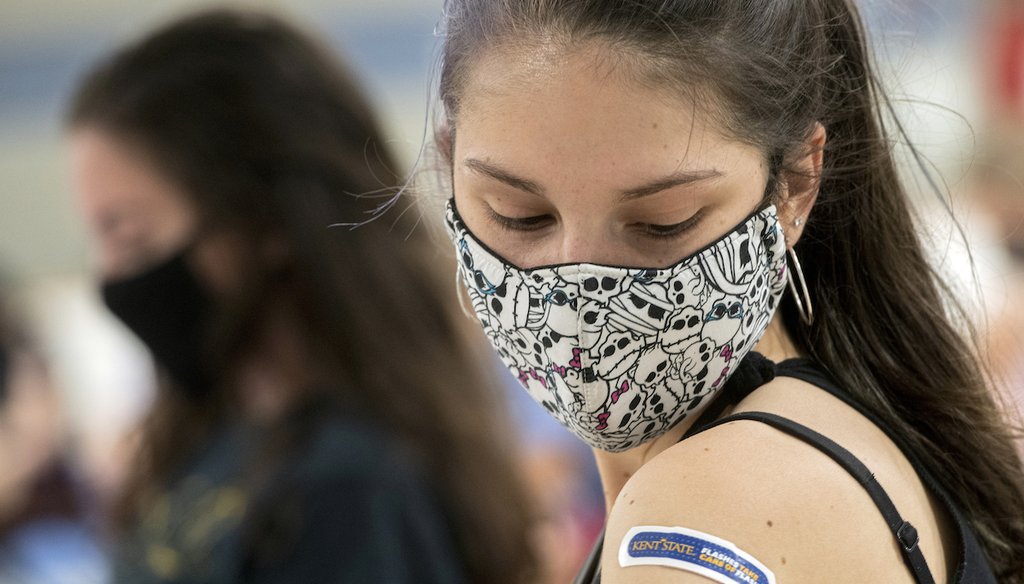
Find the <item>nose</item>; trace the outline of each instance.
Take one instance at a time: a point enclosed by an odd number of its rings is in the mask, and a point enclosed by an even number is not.
[[[562,264],[577,264],[582,263],[612,265],[624,265],[628,264],[627,249],[625,243],[617,240],[614,234],[598,226],[589,225],[568,225],[563,230],[563,234],[560,240],[555,263]]]

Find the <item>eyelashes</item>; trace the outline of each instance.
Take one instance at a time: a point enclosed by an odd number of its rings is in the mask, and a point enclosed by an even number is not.
[[[489,218],[493,223],[506,230],[517,232],[527,232],[536,231],[548,225],[553,218],[548,215],[542,215],[519,218],[514,218],[501,215],[497,213],[488,206],[487,213]]]
[[[642,224],[647,236],[654,238],[662,238],[669,239],[681,236],[696,226],[702,220],[704,213],[703,207],[691,217],[682,222],[670,225]]]
[[[673,239],[681,236],[697,225],[703,217],[705,209],[701,209],[691,217],[682,222],[669,225],[642,223],[636,223],[629,226],[640,235],[652,239]],[[554,223],[554,218],[549,215],[541,215],[525,217],[509,217],[499,214],[492,209],[488,207],[487,214],[490,221],[502,229],[513,232],[524,233],[538,231]]]

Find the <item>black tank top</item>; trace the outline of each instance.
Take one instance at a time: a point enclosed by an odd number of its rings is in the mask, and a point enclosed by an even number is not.
[[[959,539],[958,562],[950,580],[951,584],[997,584],[989,563],[971,527],[948,492],[918,460],[900,437],[840,388],[820,365],[808,359],[794,359],[775,364],[759,354],[751,353],[745,358],[720,395],[696,421],[682,440],[714,427],[731,421],[748,420],[766,424],[802,440],[826,454],[853,476],[866,490],[883,516],[901,550],[906,565],[918,584],[936,584],[919,547],[917,532],[913,525],[903,519],[888,496],[868,468],[848,451],[828,438],[804,426],[783,417],[763,412],[744,412],[721,418],[723,411],[739,402],[757,388],[779,375],[800,379],[829,393],[853,408],[883,431],[897,446],[915,469],[924,484],[946,508],[955,524]],[[601,584],[600,561],[605,536],[602,532],[574,584]]]

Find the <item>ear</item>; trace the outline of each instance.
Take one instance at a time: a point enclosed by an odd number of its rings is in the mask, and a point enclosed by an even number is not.
[[[788,163],[782,177],[778,208],[788,248],[794,246],[802,235],[812,208],[816,201],[819,190],[824,150],[827,139],[827,131],[821,123],[815,122],[799,153],[799,158]]]
[[[446,120],[435,130],[434,137],[434,142],[436,147],[444,162],[449,166],[453,165],[454,149],[454,127],[451,122]]]

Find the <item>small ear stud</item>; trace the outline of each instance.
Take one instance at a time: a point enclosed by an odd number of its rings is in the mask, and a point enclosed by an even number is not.
[[[798,217],[799,218],[796,218],[794,222],[794,226],[798,227],[803,223],[803,219]]]

